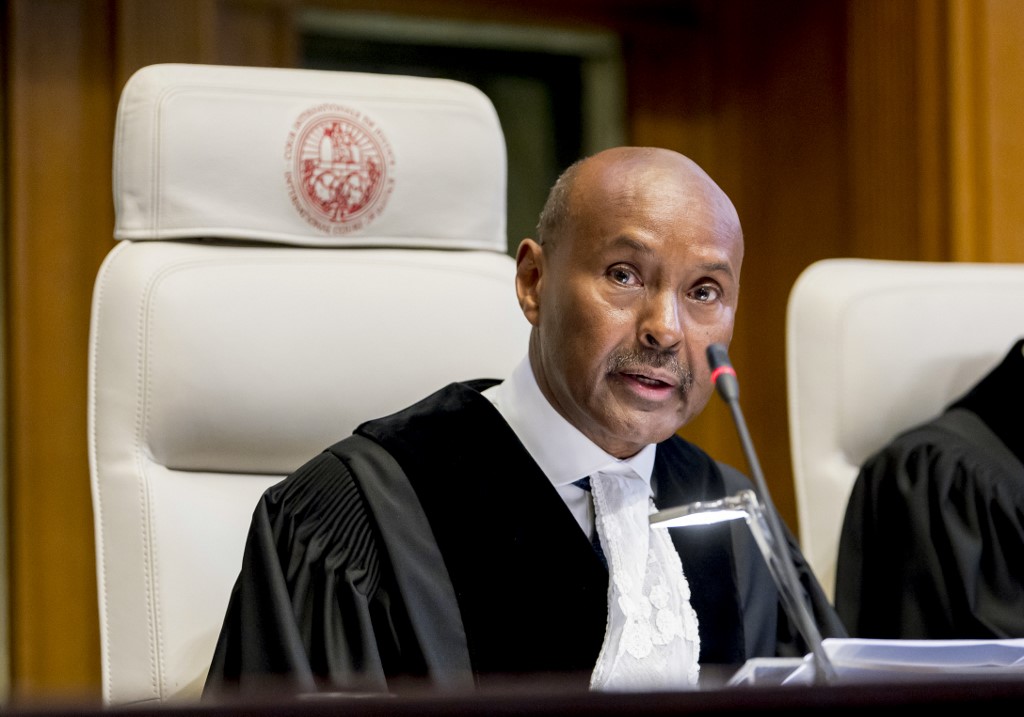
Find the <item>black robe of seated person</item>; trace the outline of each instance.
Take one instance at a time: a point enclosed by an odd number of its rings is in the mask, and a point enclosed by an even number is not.
[[[849,499],[841,535],[837,567],[836,609],[852,636],[870,638],[939,639],[1024,638],[1024,420],[1024,339],[1017,341],[1005,358],[971,389],[938,416],[899,435],[863,464]]]
[[[454,383],[398,414],[360,425],[354,435],[329,448],[265,493],[255,509],[239,576],[234,587],[205,688],[204,696],[265,692],[391,692],[500,686],[521,678],[584,690],[602,644],[606,622],[608,573],[566,505],[499,413],[480,392],[494,381]],[[702,664],[738,665],[753,656],[802,654],[807,650],[780,607],[774,584],[744,522],[735,521],[706,527],[672,529],[699,621]],[[652,481],[658,508],[721,497],[751,486],[747,478],[676,436],[658,445]],[[824,635],[843,635],[841,625],[790,536],[792,553]]]

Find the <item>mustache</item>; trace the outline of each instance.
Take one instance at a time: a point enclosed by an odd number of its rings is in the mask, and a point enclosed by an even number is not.
[[[623,349],[613,354],[608,360],[608,369],[610,373],[642,373],[642,369],[647,368],[663,370],[668,370],[677,381],[679,392],[685,395],[692,387],[695,379],[693,373],[688,366],[683,366],[674,352],[667,352],[646,348]]]

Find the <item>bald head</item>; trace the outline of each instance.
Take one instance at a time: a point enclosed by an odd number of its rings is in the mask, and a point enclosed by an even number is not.
[[[684,155],[668,149],[652,147],[614,147],[577,161],[563,172],[551,189],[538,221],[536,238],[540,244],[552,247],[563,234],[570,231],[592,205],[589,198],[612,207],[627,208],[645,193],[659,193],[666,202],[689,202],[694,218],[703,213],[715,222],[717,231],[733,233],[742,240],[742,233],[738,216],[730,199],[700,166]]]

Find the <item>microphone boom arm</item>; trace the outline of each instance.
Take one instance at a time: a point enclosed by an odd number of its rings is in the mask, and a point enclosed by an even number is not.
[[[716,388],[729,407],[761,502],[774,550],[770,552],[776,563],[774,567],[765,550],[770,570],[777,583],[784,607],[810,648],[815,666],[815,682],[836,682],[836,672],[823,647],[820,632],[811,613],[802,597],[803,591],[796,572],[782,525],[770,496],[738,399],[738,383],[724,346],[720,344],[711,344],[706,351]]]

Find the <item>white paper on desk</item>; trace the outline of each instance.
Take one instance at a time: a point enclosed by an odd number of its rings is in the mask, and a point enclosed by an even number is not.
[[[853,638],[827,638],[823,642],[824,651],[831,661],[841,682],[875,679],[890,680],[904,678],[919,679],[926,676],[1024,674],[1024,639],[982,640],[892,640]],[[784,684],[796,684],[811,683],[813,676],[813,661],[809,654],[804,660],[804,664],[784,680]]]

